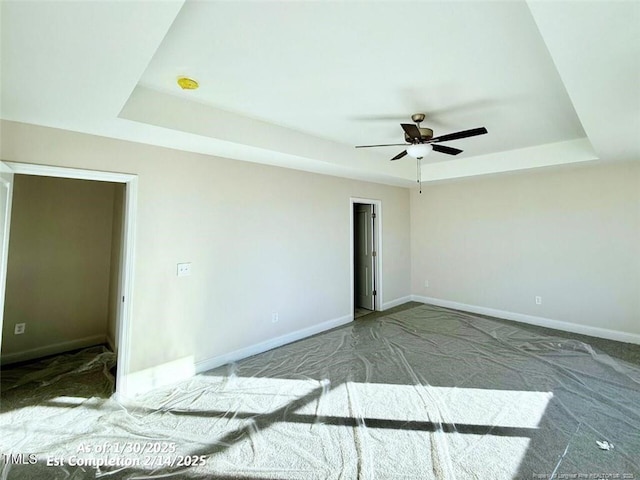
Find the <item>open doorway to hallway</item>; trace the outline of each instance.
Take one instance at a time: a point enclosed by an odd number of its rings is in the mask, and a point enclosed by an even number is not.
[[[378,200],[352,199],[352,258],[353,284],[352,297],[354,318],[360,318],[379,309],[380,284],[379,279],[379,212],[380,208]]]

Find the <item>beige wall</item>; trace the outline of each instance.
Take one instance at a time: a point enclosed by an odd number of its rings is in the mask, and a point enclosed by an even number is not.
[[[640,328],[640,164],[595,165],[520,173],[426,185],[421,196],[416,191],[230,160],[53,129],[3,121],[3,160],[130,173],[139,175],[132,331],[132,372],[188,356],[199,362],[350,314],[349,220],[350,196],[382,200],[383,240],[383,304],[413,294],[637,334]],[[193,262],[191,277],[176,277],[177,262]],[[271,323],[271,313],[279,312],[279,323]],[[543,296],[543,305],[535,305],[534,296]]]
[[[410,294],[409,192],[405,189],[201,155],[65,131],[8,122],[2,122],[2,160],[131,173],[139,175],[132,331],[131,372],[189,356],[197,362],[350,314],[350,196],[382,200],[383,262],[383,304]],[[193,262],[191,277],[176,277],[177,262]],[[279,312],[279,323],[271,323],[271,312]]]
[[[74,342],[105,335],[107,320],[114,184],[34,176],[15,175],[12,209],[2,347],[2,355],[12,355],[57,344],[71,342],[70,347],[77,346]],[[26,322],[26,333],[14,336],[14,324]]]
[[[472,179],[426,186],[421,196],[415,191],[411,193],[412,278],[412,294],[590,326],[640,335],[640,162],[628,164],[601,164]],[[535,305],[534,296],[542,296],[542,305]]]

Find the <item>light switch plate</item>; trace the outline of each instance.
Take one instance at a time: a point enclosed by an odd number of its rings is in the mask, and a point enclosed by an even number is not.
[[[178,277],[185,276],[190,276],[191,274],[191,263],[178,263],[177,266],[177,275]]]

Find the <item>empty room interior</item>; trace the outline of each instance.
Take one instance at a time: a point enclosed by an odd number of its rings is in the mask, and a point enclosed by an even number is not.
[[[0,3],[0,225],[2,252],[0,271],[0,479],[463,479],[640,478],[640,3],[636,1],[323,2],[319,1],[7,1]]]

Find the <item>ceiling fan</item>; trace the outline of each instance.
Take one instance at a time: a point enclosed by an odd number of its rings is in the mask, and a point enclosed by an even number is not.
[[[354,148],[365,148],[391,146],[406,146],[406,149],[395,156],[391,160],[397,160],[407,155],[417,159],[421,159],[428,154],[431,150],[450,155],[458,155],[462,150],[444,145],[438,144],[441,142],[450,141],[479,135],[486,134],[487,130],[483,127],[466,130],[437,137],[433,137],[433,129],[421,127],[420,124],[425,118],[425,114],[421,113],[416,113],[411,116],[412,121],[416,124],[401,124],[404,134],[405,140],[408,144],[397,144],[363,145],[357,146]]]

